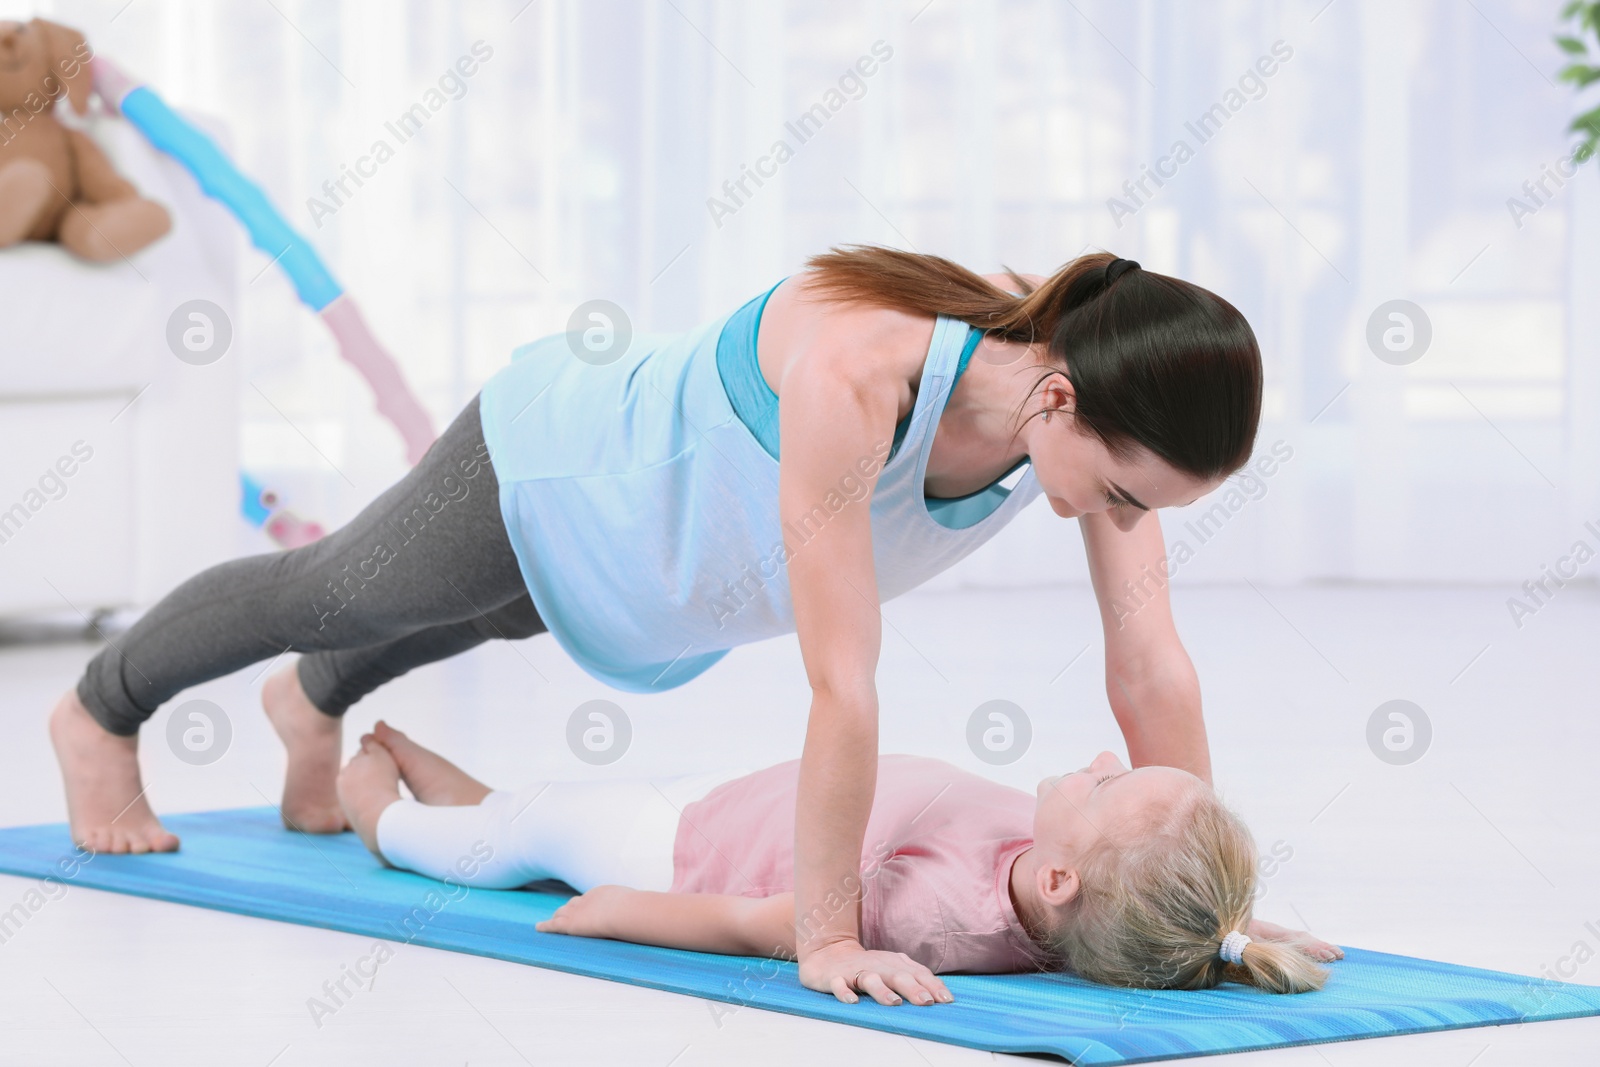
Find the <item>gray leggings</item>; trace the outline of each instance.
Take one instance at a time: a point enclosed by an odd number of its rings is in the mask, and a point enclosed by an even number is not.
[[[129,736],[166,701],[186,688],[291,651],[305,653],[298,663],[299,679],[313,705],[335,717],[364,695],[417,666],[455,655],[492,638],[522,639],[547,630],[530,600],[501,516],[497,478],[487,453],[475,397],[414,468],[340,530],[300,549],[239,559],[217,565],[184,582],[92,659],[77,686],[78,695],[95,719],[113,734]]]

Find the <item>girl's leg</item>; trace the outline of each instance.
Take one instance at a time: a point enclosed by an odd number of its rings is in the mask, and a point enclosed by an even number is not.
[[[561,881],[582,892],[606,883],[664,892],[673,886],[673,854],[683,808],[741,771],[648,780],[565,781],[536,783],[516,792],[491,792],[481,803],[469,806],[431,806],[412,800],[388,799],[372,821],[375,850],[392,865],[458,884],[486,888],[514,888],[547,878]],[[366,821],[358,812],[352,812],[353,820]]]
[[[400,776],[415,799],[424,804],[438,806],[462,806],[479,804],[492,790],[440,755],[420,745],[380,719],[375,725],[371,736],[386,748],[396,763]]]
[[[377,817],[388,807],[400,801],[400,774],[397,764],[388,750],[371,735],[362,737],[360,747],[337,777],[337,790],[339,801],[348,817],[349,824],[369,850],[380,856],[376,836]]]

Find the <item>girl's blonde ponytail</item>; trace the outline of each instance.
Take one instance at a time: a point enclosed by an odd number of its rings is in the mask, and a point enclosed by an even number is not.
[[[1326,982],[1327,971],[1291,945],[1266,940],[1253,940],[1243,948],[1242,961],[1239,965],[1229,965],[1224,974],[1225,979],[1255,986],[1272,993],[1299,993],[1321,989]]]
[[[1298,993],[1322,988],[1328,972],[1291,945],[1252,939],[1230,964],[1222,955],[1224,939],[1232,932],[1248,930],[1255,896],[1257,851],[1248,830],[1209,788],[1201,786],[1190,801],[1177,805],[1134,843],[1115,848],[1107,842],[1080,863],[1081,890],[1060,917],[1050,945],[1058,962],[1090,980],[1136,988],[1207,989],[1229,980],[1277,993]]]

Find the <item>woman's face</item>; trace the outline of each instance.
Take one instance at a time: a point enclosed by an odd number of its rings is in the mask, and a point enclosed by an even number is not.
[[[1111,751],[1101,752],[1087,767],[1062,775],[1049,777],[1039,782],[1034,834],[1035,846],[1049,851],[1049,861],[1070,866],[1104,840],[1117,847],[1137,840],[1146,828],[1160,823],[1160,814],[1170,811],[1198,789],[1208,788],[1198,777],[1180,769],[1154,765],[1129,771]]]
[[[1035,477],[1052,509],[1065,519],[1105,511],[1119,529],[1130,530],[1148,510],[1191,503],[1224,483],[1221,476],[1207,482],[1182,473],[1141,448],[1132,460],[1117,459],[1096,436],[1078,431],[1070,412],[1075,400],[1070,382],[1060,373],[1052,376],[1034,396],[1051,412],[1048,421],[1041,415],[1027,421],[1022,435]]]

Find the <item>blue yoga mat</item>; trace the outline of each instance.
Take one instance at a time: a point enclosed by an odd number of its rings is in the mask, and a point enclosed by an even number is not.
[[[286,832],[270,807],[171,816],[165,821],[183,840],[177,854],[137,856],[88,855],[74,849],[63,824],[0,830],[0,871],[540,966],[595,977],[998,1052],[1056,1054],[1079,1064],[1118,1064],[1449,1029],[1600,1015],[1600,989],[1351,948],[1323,991],[1288,997],[1231,985],[1205,992],[1139,991],[1102,987],[1064,975],[948,976],[956,1003],[932,1007],[847,1005],[800,987],[792,964],[537,933],[532,924],[550,914],[567,896],[546,892],[470,890],[384,867],[351,835],[315,837]]]

